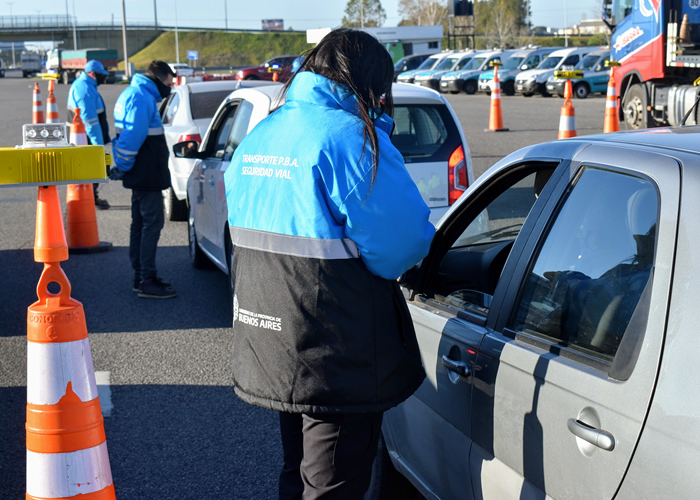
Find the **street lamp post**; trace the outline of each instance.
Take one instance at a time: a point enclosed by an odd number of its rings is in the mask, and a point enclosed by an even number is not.
[[[228,23],[227,6],[227,0],[224,0],[225,20],[225,29],[228,30]]]
[[[73,10],[73,23],[72,21],[73,27],[73,34],[74,50],[78,49],[77,43],[76,24],[75,0],[73,0],[72,4]]]
[[[565,28],[564,32],[565,36],[565,47],[568,47],[568,23],[567,6],[567,2],[568,1],[564,0],[564,4],[565,24]]]
[[[12,12],[12,5],[15,3],[13,2],[6,2],[9,6],[10,10],[11,24],[12,27],[14,27],[14,20]]]
[[[126,27],[125,0],[121,0],[122,8],[122,18],[123,20],[122,25],[123,47],[124,56],[125,72],[126,78],[129,79],[131,75],[128,58],[127,40]]]
[[[174,1],[175,7],[175,34],[176,56],[176,63],[180,63],[179,56],[179,41],[178,30],[177,9],[177,0]]]

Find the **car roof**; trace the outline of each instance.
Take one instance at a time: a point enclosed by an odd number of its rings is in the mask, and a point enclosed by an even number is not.
[[[592,49],[588,47],[571,47],[569,48],[565,48],[554,51],[550,54],[550,57],[564,57],[574,53],[583,52],[589,53]]]
[[[399,103],[407,101],[415,102],[441,104],[443,103],[443,97],[437,92],[428,88],[406,83],[394,83],[392,86],[392,95],[395,103]]]
[[[628,131],[623,131],[611,134],[600,134],[589,136],[584,136],[586,140],[605,142],[610,142],[639,145],[642,146],[652,146],[691,153],[700,154],[700,126],[696,125],[688,125],[690,126],[658,128]]]
[[[219,91],[228,89],[232,90],[236,89],[241,82],[237,80],[222,80],[218,81],[198,82],[185,83],[184,87],[188,87],[188,91],[191,93],[202,93]]]

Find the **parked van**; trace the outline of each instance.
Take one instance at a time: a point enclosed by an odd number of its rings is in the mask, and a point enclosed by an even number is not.
[[[493,51],[484,51],[475,55],[465,67],[458,71],[452,71],[443,75],[440,81],[440,92],[459,93],[461,90],[468,94],[474,94],[477,89],[479,76],[484,72],[492,68],[490,65],[492,61],[505,62],[515,51],[510,50],[506,51],[500,49]]]
[[[547,47],[545,48],[535,47],[518,50],[502,64],[504,65],[498,69],[498,74],[500,86],[502,93],[508,95],[514,95],[515,91],[515,78],[518,73],[535,68],[553,52],[560,49],[562,47]],[[491,69],[480,75],[478,83],[478,91],[489,93],[491,92],[494,71]]]
[[[403,72],[396,77],[396,81],[399,83],[414,83],[415,75],[423,71],[433,69],[446,57],[453,53],[453,50],[431,55],[420,64],[416,69]]]
[[[591,93],[606,93],[609,79],[609,68],[605,66],[605,62],[610,59],[610,49],[602,49],[591,52],[587,55],[576,65],[574,69],[583,71],[583,79],[572,79],[573,93],[577,98],[584,99]],[[565,79],[556,79],[553,75],[547,82],[547,91],[552,94],[556,94],[564,98]]]
[[[523,71],[515,77],[515,90],[525,96],[530,96],[536,93],[540,93],[544,96],[549,96],[546,86],[547,79],[554,74],[554,71],[565,69],[572,69],[585,55],[597,49],[593,47],[582,47],[580,48],[571,48],[561,49],[553,52],[535,69]]]
[[[441,77],[445,74],[451,71],[457,71],[462,69],[470,62],[475,53],[472,49],[464,52],[456,52],[444,58],[434,69],[423,71],[415,75],[414,83],[435,90],[439,90]]]

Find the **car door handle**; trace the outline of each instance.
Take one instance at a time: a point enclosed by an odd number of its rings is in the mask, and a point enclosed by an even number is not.
[[[471,369],[466,363],[459,361],[453,360],[446,355],[442,355],[442,363],[448,370],[456,373],[461,376],[469,376],[471,373]]]
[[[589,443],[606,451],[612,451],[615,446],[615,439],[609,432],[599,429],[598,429],[576,419],[570,418],[567,423],[567,427],[571,433]]]

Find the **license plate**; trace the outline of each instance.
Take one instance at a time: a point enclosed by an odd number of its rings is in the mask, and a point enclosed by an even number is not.
[[[523,89],[523,85],[522,84],[518,84],[520,85],[517,85],[516,89],[518,90],[522,90]]]
[[[447,87],[448,84],[445,82],[441,82],[441,86],[443,87]]]

